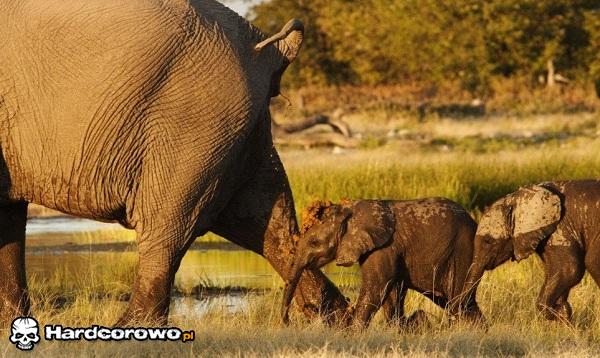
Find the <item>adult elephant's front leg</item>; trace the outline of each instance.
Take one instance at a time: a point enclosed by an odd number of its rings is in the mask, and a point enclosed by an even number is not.
[[[241,246],[264,256],[283,279],[290,279],[289,270],[295,244],[294,237],[298,235],[298,229],[293,199],[286,173],[275,149],[271,147],[267,152],[257,172],[234,196],[217,221],[212,231]],[[298,306],[308,317],[322,315],[328,323],[345,322],[348,302],[334,284],[319,270],[304,270],[295,292],[295,299]]]
[[[9,324],[16,316],[26,316],[29,314],[30,306],[27,290],[24,259],[25,237],[25,229],[27,214],[27,203],[14,203],[0,207],[0,322],[4,325]]]

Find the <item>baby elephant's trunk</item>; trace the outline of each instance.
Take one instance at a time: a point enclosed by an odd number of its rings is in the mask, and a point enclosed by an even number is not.
[[[284,293],[283,303],[282,308],[281,315],[282,321],[286,326],[289,322],[289,309],[298,283],[305,268],[305,265],[301,265],[296,262],[295,261],[291,269],[291,273],[292,279],[288,282],[286,282]]]

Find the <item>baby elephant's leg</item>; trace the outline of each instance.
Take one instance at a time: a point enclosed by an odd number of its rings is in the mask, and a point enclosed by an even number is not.
[[[568,297],[571,290],[567,290],[563,295],[559,297],[553,309],[557,317],[562,321],[569,321],[572,315],[572,310],[571,306],[568,301]]]
[[[599,287],[600,285],[600,240],[591,242],[585,255],[585,266],[590,274],[590,275],[594,280]]]
[[[373,316],[382,305],[392,289],[397,285],[395,274],[390,268],[391,266],[381,251],[374,251],[365,261],[361,266],[362,278],[362,283],[358,299],[354,308],[354,320],[356,324],[362,327],[367,327]]]
[[[402,319],[404,319],[404,303],[407,291],[405,284],[402,282],[397,282],[394,286],[390,291],[388,295],[385,299],[383,306],[385,317],[387,322],[392,324],[396,324]]]
[[[544,261],[545,271],[545,280],[537,300],[537,307],[548,320],[558,320],[568,322],[571,317],[571,308],[567,301],[570,289],[580,282],[584,273],[583,257],[577,248],[572,246],[555,246],[547,245],[543,253],[542,257]]]
[[[386,320],[388,324],[395,325],[403,329],[411,329],[422,325],[428,323],[427,315],[424,311],[420,310],[415,311],[410,317],[405,317],[404,305],[407,289],[406,285],[402,280],[401,282],[396,283],[390,291],[383,304],[384,311]]]
[[[365,285],[365,281],[364,280],[359,295],[354,311],[354,320],[356,324],[362,327],[367,327],[369,324],[373,316],[381,306],[384,299],[389,289],[388,282],[370,282]]]
[[[414,312],[408,317],[402,319],[400,326],[403,329],[414,329],[426,326],[428,326],[430,322],[425,311],[419,309]]]

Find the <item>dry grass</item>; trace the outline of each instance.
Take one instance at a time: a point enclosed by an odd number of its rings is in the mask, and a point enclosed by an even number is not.
[[[460,89],[460,84],[451,82],[443,83],[433,86],[425,86],[414,83],[407,83],[402,85],[372,86],[307,87],[294,90],[284,90],[285,98],[276,99],[274,109],[277,114],[288,112],[293,115],[308,113],[332,111],[337,108],[357,108],[363,111],[384,111],[390,114],[401,112],[419,114],[419,107],[426,106],[432,110],[429,114],[435,115],[437,108],[455,105],[464,106],[465,112],[452,112],[459,116],[470,113],[467,108],[475,99],[485,102],[486,113],[497,115],[515,115],[522,116],[540,114],[575,113],[598,110],[600,105],[592,83],[573,83],[550,90],[543,86],[532,86],[528,78],[513,78],[511,79],[496,79],[492,84],[490,92],[477,98],[472,94]],[[294,105],[291,109],[288,105],[290,101]]]
[[[35,353],[71,356],[91,355],[114,356],[247,356],[254,357],[273,356],[328,357],[332,356],[387,357],[440,357],[488,356],[493,357],[600,356],[600,290],[588,275],[572,292],[570,299],[575,314],[572,325],[558,324],[545,321],[536,313],[534,302],[543,278],[539,259],[531,258],[522,263],[509,263],[485,275],[478,293],[478,301],[489,322],[489,331],[458,325],[450,326],[443,312],[419,295],[409,294],[407,312],[420,308],[427,310],[432,326],[421,331],[400,333],[377,318],[367,331],[339,331],[294,315],[291,327],[282,327],[279,322],[280,282],[275,282],[265,295],[249,294],[246,298],[249,303],[244,312],[230,313],[223,308],[201,316],[174,310],[171,324],[196,331],[195,343],[68,343],[46,342],[35,348]],[[585,114],[574,116],[501,117],[486,121],[474,120],[464,121],[436,120],[419,123],[410,118],[391,121],[384,119],[372,131],[407,130],[409,135],[397,137],[369,150],[346,151],[336,155],[327,150],[302,151],[288,150],[282,153],[294,193],[298,211],[315,199],[339,200],[343,198],[412,198],[432,196],[445,196],[461,203],[476,216],[485,205],[523,184],[555,179],[600,177],[600,141],[596,137],[597,116]],[[118,300],[128,289],[133,278],[134,258],[113,254],[74,275],[66,268],[46,277],[30,277],[35,316],[43,323],[60,323],[75,326],[113,323],[126,304]],[[539,134],[572,133],[570,137],[537,140]],[[4,356],[14,356],[15,348],[2,344],[0,351]],[[521,141],[516,134],[531,131],[531,141]],[[355,298],[356,289],[344,286],[345,293]],[[69,296],[67,301],[56,305],[56,297]],[[368,122],[368,118],[357,118],[357,122]]]
[[[464,325],[449,325],[444,312],[419,295],[410,293],[407,302],[408,312],[420,307],[428,312],[431,326],[420,330],[400,333],[377,317],[367,331],[350,330],[342,331],[327,327],[316,321],[308,322],[298,315],[294,315],[291,327],[282,327],[279,321],[280,289],[275,287],[264,295],[248,294],[245,298],[249,303],[244,312],[230,313],[224,308],[214,310],[200,317],[175,309],[171,318],[172,325],[196,332],[196,341],[192,343],[169,342],[87,343],[43,342],[34,349],[37,354],[68,356],[96,355],[120,357],[176,355],[209,357],[236,356],[262,357],[267,356],[285,357],[290,356],[318,357],[345,356],[375,357],[434,356],[448,357],[471,356],[596,356],[600,354],[598,321],[599,313],[598,303],[599,289],[588,276],[573,292],[570,299],[575,312],[572,326],[547,322],[537,315],[533,304],[542,276],[539,259],[531,258],[520,264],[507,264],[485,276],[478,294],[478,299],[490,325],[488,331]],[[57,272],[55,279],[43,284],[35,280],[31,282],[35,316],[43,324],[61,324],[73,327],[86,327],[94,324],[111,325],[125,307],[125,303],[109,297],[100,299],[88,294],[97,289],[97,282],[111,283],[106,287],[120,287],[130,284],[131,263],[127,260],[114,260],[113,268],[97,270],[95,264],[85,274],[90,279],[73,282],[67,289],[74,293],[74,299],[58,309],[48,304],[54,294],[52,282],[62,281],[66,278]],[[0,351],[5,356],[13,356],[16,350],[7,344]],[[357,291],[346,288],[345,292],[354,298]]]

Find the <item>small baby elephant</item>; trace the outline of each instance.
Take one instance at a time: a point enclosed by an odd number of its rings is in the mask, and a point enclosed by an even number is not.
[[[600,284],[600,181],[594,180],[548,182],[524,187],[498,200],[485,210],[479,224],[475,240],[473,264],[465,287],[476,287],[485,270],[491,270],[510,259],[523,260],[536,251],[544,261],[545,280],[537,301],[537,308],[550,320],[570,320],[572,310],[567,300],[570,289],[581,281],[586,268],[596,282]]]
[[[459,204],[443,198],[432,198],[420,200],[400,201],[368,200],[344,201],[339,204],[318,201],[309,206],[305,212],[301,238],[297,244],[291,269],[290,280],[286,285],[282,310],[282,321],[287,324],[290,304],[298,281],[303,271],[308,268],[319,268],[334,260],[341,266],[350,266],[357,262],[361,264],[362,284],[357,302],[353,309],[353,316],[357,324],[367,327],[374,313],[383,305],[387,319],[405,322],[403,306],[407,289],[414,289],[430,298],[438,305],[444,308],[448,307],[452,316],[462,312],[471,319],[483,319],[473,296],[468,302],[460,302],[464,281],[471,263],[476,224],[469,215]]]

